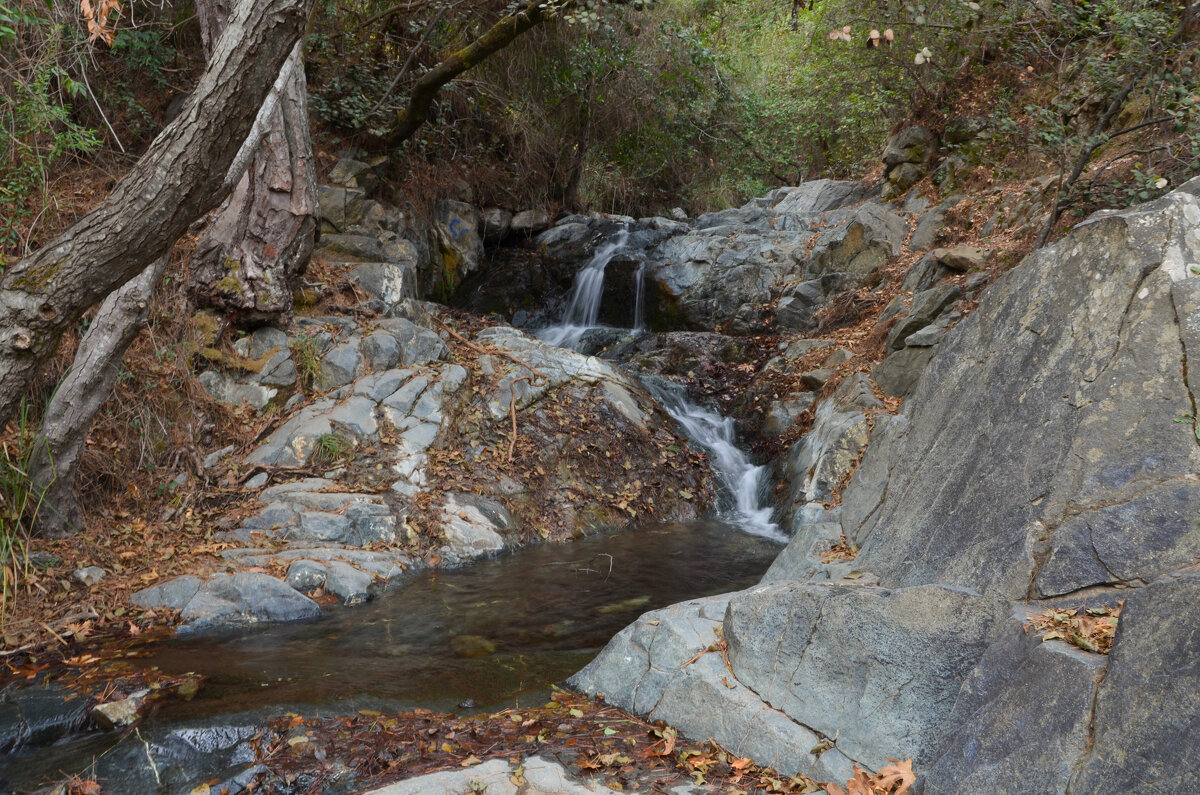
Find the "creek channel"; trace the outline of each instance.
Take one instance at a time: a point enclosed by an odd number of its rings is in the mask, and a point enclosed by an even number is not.
[[[197,673],[206,681],[193,701],[165,700],[131,733],[74,732],[50,745],[22,748],[0,759],[0,791],[28,792],[75,772],[99,780],[108,792],[137,793],[188,791],[197,783],[234,774],[252,760],[236,758],[237,739],[267,718],[288,712],[332,716],[367,709],[481,710],[544,703],[549,687],[583,667],[614,634],[643,612],[688,599],[744,588],[756,583],[786,541],[763,504],[765,473],[737,449],[731,421],[693,404],[679,386],[649,379],[647,385],[694,441],[707,450],[722,488],[717,519],[597,533],[563,545],[539,545],[453,570],[425,570],[364,607],[332,610],[316,621],[176,638],[147,648],[118,664],[123,670],[157,668],[168,674]],[[624,243],[620,236],[582,268],[562,325],[543,330],[541,336],[569,348],[594,324],[606,262]]]

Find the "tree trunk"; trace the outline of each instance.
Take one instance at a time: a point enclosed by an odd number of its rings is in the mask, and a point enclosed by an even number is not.
[[[203,76],[177,118],[161,132],[144,155],[101,205],[37,252],[8,269],[0,283],[0,422],[6,421],[39,366],[53,353],[63,330],[76,322],[82,313],[165,254],[190,224],[222,200],[236,184],[252,151],[242,152],[259,110],[304,31],[314,0],[240,0]]]
[[[286,74],[276,106],[265,116],[266,136],[254,151],[252,161],[231,195],[211,217],[199,239],[191,263],[192,273],[188,287],[189,295],[198,306],[213,308],[239,325],[254,325],[287,317],[292,311],[293,292],[306,268],[313,249],[316,229],[316,190],[307,107],[306,84],[301,53],[297,49],[284,67]],[[206,51],[211,52],[229,15],[228,0],[203,0],[196,5]]]
[[[82,525],[74,484],[79,460],[95,415],[106,400],[120,369],[120,363],[126,350],[146,321],[153,292],[167,265],[169,253],[162,256],[143,272],[106,298],[81,341],[73,363],[58,387],[44,415],[40,429],[34,440],[29,465],[29,474],[36,503],[34,530],[42,535],[61,536],[78,531]]]

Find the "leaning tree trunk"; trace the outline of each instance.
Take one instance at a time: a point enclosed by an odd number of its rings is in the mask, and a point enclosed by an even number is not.
[[[242,152],[259,110],[302,35],[315,0],[240,0],[205,72],[179,116],[159,134],[146,153],[114,189],[103,205],[88,214],[37,252],[8,269],[0,280],[0,424],[8,419],[40,365],[54,352],[63,331],[77,322],[82,313],[165,254],[189,225],[227,196],[240,178],[250,152]]]
[[[316,193],[302,56],[298,49],[284,68],[288,72],[276,105],[265,117],[266,133],[235,190],[214,213],[200,236],[191,263],[192,272],[187,289],[196,305],[211,308],[240,325],[255,325],[287,316],[292,311],[293,291],[306,268],[313,249],[316,226]],[[201,0],[196,5],[206,52],[211,53],[230,15],[228,0]]]
[[[32,446],[28,472],[36,506],[32,516],[35,531],[43,535],[62,536],[78,531],[82,525],[74,484],[79,460],[95,415],[106,400],[118,373],[125,351],[146,321],[153,292],[169,261],[169,252],[106,298],[82,339],[72,364],[56,391],[43,417],[41,426]]]

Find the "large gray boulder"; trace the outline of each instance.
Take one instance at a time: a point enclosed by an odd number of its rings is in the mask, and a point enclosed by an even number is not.
[[[673,722],[694,736],[730,737],[731,749],[750,754],[782,736],[751,716],[770,715],[825,739],[839,756],[877,770],[890,757],[911,756],[922,776],[914,793],[1189,792],[1200,757],[1200,663],[1200,575],[1194,568],[1200,556],[1200,455],[1194,411],[1200,338],[1200,200],[1186,190],[1130,210],[1098,214],[996,281],[975,310],[935,347],[903,348],[932,358],[899,417],[877,417],[870,445],[833,510],[808,502],[794,512],[795,536],[759,586],[723,598],[714,597],[699,608],[679,605],[649,614],[619,635],[572,683],[587,692],[603,691],[615,704]],[[1111,606],[1126,600],[1109,658],[1026,631],[1030,615],[1054,607]],[[817,760],[794,753],[780,769],[818,775]],[[706,651],[718,636],[728,644],[728,668]],[[821,556],[843,537],[838,560]]]

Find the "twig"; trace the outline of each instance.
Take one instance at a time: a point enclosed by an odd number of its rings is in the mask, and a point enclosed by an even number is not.
[[[524,381],[531,384],[529,376],[522,376],[509,383],[510,399],[509,411],[512,425],[512,432],[508,452],[508,462],[511,463],[513,459],[517,440],[517,421],[515,403],[516,399],[515,392],[515,387],[517,383]]]
[[[433,318],[434,322],[449,333],[457,340],[472,350],[482,355],[498,354],[525,368],[542,380],[543,384],[535,384],[530,380],[531,385],[538,386],[549,382],[548,376],[516,356],[493,345],[486,349],[472,342],[438,319]]]

